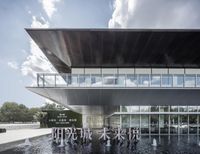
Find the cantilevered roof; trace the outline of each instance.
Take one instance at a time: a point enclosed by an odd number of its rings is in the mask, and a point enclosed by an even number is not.
[[[164,106],[169,105],[200,105],[200,88],[193,88],[195,89],[189,88],[142,88],[138,87],[134,88],[106,87],[99,88],[89,87],[53,87],[55,88],[49,87],[26,87],[31,91],[42,96],[47,98],[55,102],[60,103],[73,110],[80,113],[87,114],[95,113],[102,114],[112,113],[114,108],[121,105],[123,106],[130,105],[150,105],[154,106],[160,105]]]
[[[59,72],[69,72],[70,68],[85,67],[93,68],[98,67],[157,67],[155,68],[171,67],[200,68],[200,29],[126,29],[26,29],[29,34],[38,45],[50,61]]]

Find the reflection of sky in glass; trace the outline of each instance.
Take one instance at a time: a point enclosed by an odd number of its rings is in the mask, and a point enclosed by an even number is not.
[[[44,86],[52,86],[56,84],[56,86],[62,85],[75,86],[97,86],[95,87],[102,86],[115,86],[138,87],[197,87],[195,86],[200,87],[200,75],[185,75],[185,76],[180,74],[178,75],[164,74],[166,75],[160,75],[138,74],[137,75],[131,74],[126,74],[128,75],[120,74],[89,74],[60,74],[62,75],[56,74],[43,74],[39,74],[38,83],[40,86],[43,85],[43,79],[44,81]]]
[[[148,86],[149,84],[149,75],[139,75],[139,85],[142,86]]]
[[[149,110],[150,106],[140,106],[140,111],[143,112],[149,112]]]
[[[151,78],[151,85],[154,86],[160,86],[160,75],[152,75]]]
[[[132,74],[127,74],[126,80],[126,84],[127,86],[131,86],[136,87],[138,83],[137,76]]]
[[[102,85],[102,79],[101,75],[91,75],[91,82],[92,86],[97,86]]]
[[[185,78],[185,86],[188,87],[189,86],[190,88],[190,86],[194,87],[195,85],[195,75],[186,75]]]
[[[174,75],[173,78],[173,85],[176,87],[180,87],[178,86],[182,87],[183,86],[184,78],[183,80],[183,75]]]
[[[197,112],[197,106],[189,106],[188,109],[189,112]]]
[[[172,85],[172,75],[162,75],[162,86],[167,87],[171,87]]]

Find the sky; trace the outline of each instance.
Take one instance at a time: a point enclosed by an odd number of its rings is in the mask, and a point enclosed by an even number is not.
[[[200,1],[198,0],[151,0],[0,0],[0,17],[1,21],[0,30],[0,82],[1,86],[0,91],[0,106],[6,101],[11,101],[24,104],[29,107],[41,106],[47,100],[27,90],[25,87],[35,84],[36,78],[36,72],[54,72],[55,70],[41,51],[27,33],[24,28],[200,28]]]

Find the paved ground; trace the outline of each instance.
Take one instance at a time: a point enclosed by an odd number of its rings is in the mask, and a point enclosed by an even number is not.
[[[7,130],[21,129],[34,128],[40,128],[40,123],[38,122],[34,122],[36,123],[15,123],[11,124],[13,123],[5,124],[1,124],[0,122],[0,128],[5,128]]]
[[[35,138],[39,136],[46,135],[51,133],[51,129],[50,128],[46,128],[44,129],[25,129],[11,130],[7,130],[7,132],[5,133],[0,133],[0,151],[4,150],[5,149],[9,149],[7,148],[12,147],[21,142],[25,142],[23,141],[27,138],[32,139],[30,138]]]

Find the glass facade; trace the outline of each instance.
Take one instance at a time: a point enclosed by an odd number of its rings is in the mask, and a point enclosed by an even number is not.
[[[167,135],[172,134],[170,135],[181,134],[181,135],[188,134],[196,134],[200,133],[199,126],[200,128],[200,106],[121,106],[119,112],[113,113],[115,114],[109,118],[118,116],[117,120],[118,126],[119,127],[123,128],[127,128],[132,127],[139,128],[141,134],[160,134]],[[115,126],[110,123],[110,124],[113,128]]]
[[[148,134],[149,132],[149,115],[146,115],[144,114],[139,116],[141,116],[141,127],[140,127],[142,135],[143,134]]]
[[[170,117],[169,125],[170,124],[169,126],[170,132],[170,134],[178,134],[179,120],[179,115],[175,115],[171,114],[173,115],[169,115]]]
[[[140,116],[138,115],[131,115],[130,118],[130,127],[134,127],[139,128],[140,124]]]
[[[40,87],[52,87],[67,86],[65,87],[72,86],[79,87],[83,86],[96,87],[100,87],[104,86],[106,87],[110,86],[123,87],[153,87],[151,88],[160,87],[164,87],[162,88],[171,87],[179,88],[188,87],[194,88],[196,87],[200,87],[200,74],[70,74],[64,73],[62,74],[37,74],[37,86]]]
[[[159,115],[159,121],[160,133],[163,134],[168,134],[169,130],[169,115],[165,114],[163,115]]]

